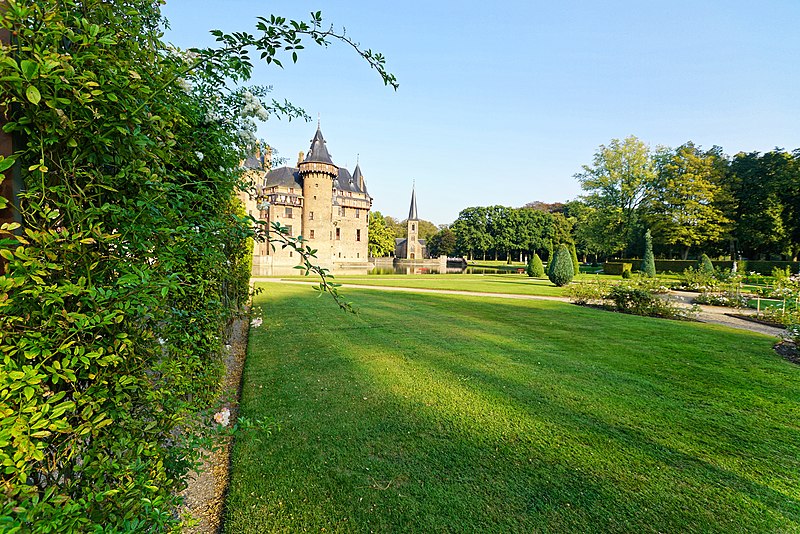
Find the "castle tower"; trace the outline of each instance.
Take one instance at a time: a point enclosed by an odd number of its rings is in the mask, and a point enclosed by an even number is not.
[[[422,248],[418,240],[419,222],[417,214],[417,210],[415,193],[415,189],[412,185],[412,194],[409,214],[407,222],[406,259],[423,259]]]
[[[321,131],[319,125],[311,142],[311,146],[303,161],[299,163],[299,173],[303,181],[303,188],[304,206],[302,218],[303,237],[309,241],[309,245],[318,251],[317,256],[321,264],[326,265],[332,261],[332,248],[333,242],[338,236],[334,234],[339,229],[332,226],[333,214],[333,197],[334,181],[338,178],[339,169],[333,163]]]

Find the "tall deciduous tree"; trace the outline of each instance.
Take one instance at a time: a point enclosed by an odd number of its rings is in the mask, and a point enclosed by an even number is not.
[[[785,225],[784,204],[782,200],[781,183],[785,174],[789,171],[791,160],[790,154],[777,150],[760,156],[758,152],[740,153],[734,156],[731,165],[733,188],[737,200],[736,227],[736,236],[745,255],[753,257],[773,253],[783,254],[790,252],[789,233]]]
[[[384,257],[389,255],[394,251],[395,245],[395,237],[394,230],[386,225],[385,217],[378,211],[374,211],[370,215],[368,230],[369,240],[368,246],[370,256],[375,257]]]
[[[456,237],[453,231],[446,227],[443,228],[429,239],[427,243],[429,253],[431,257],[437,257],[442,255],[447,256],[451,256],[455,253],[456,247]]]
[[[634,228],[638,221],[638,209],[647,198],[650,187],[655,177],[655,173],[649,147],[633,135],[623,140],[613,139],[608,146],[602,145],[595,154],[592,165],[583,165],[583,172],[575,175],[586,193],[585,201],[597,210],[592,232],[598,237],[604,252],[611,253],[624,251],[631,241]]]
[[[483,207],[470,207],[462,210],[459,214],[458,219],[452,224],[451,228],[456,236],[457,248],[462,254],[468,255],[469,259],[473,259],[475,253],[481,253],[485,260],[485,253],[490,249],[492,242],[487,226],[487,210]]]
[[[652,185],[644,216],[659,242],[682,247],[682,257],[686,259],[691,247],[719,241],[723,236],[729,222],[715,202],[717,196],[722,191],[714,181],[715,163],[712,157],[702,151],[690,141],[674,150],[659,147],[655,155],[656,177]]]

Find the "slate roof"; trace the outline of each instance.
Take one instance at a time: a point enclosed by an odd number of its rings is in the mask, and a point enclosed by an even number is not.
[[[409,213],[408,220],[418,220],[417,211],[415,192],[414,188],[412,188],[412,195],[410,208]]]
[[[364,193],[364,194],[368,195],[366,184],[363,177],[359,164],[357,164],[355,169],[353,173],[353,180],[360,192]]]
[[[245,169],[250,170],[263,170],[263,156],[259,157],[254,154],[250,154],[245,160],[242,165]]]
[[[280,186],[289,187],[295,187],[302,188],[302,181],[299,174],[299,170],[296,168],[284,166],[270,171],[266,175],[264,185],[266,187]]]
[[[344,191],[360,192],[356,185],[354,180],[349,171],[345,168],[339,168],[338,172],[338,176],[336,186],[337,189]]]
[[[304,160],[306,162],[320,162],[334,165],[326,147],[326,143],[321,132],[319,124],[314,137],[312,140],[310,148]]]

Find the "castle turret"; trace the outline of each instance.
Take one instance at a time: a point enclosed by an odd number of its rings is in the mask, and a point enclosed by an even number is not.
[[[334,183],[338,176],[340,170],[333,163],[321,131],[319,124],[315,136],[311,141],[311,145],[303,161],[298,164],[299,172],[303,182],[303,193],[305,205],[303,212],[303,236],[310,241],[310,246],[318,250],[318,257],[324,264],[331,260],[333,240],[337,237],[334,233],[336,229],[332,228],[333,193]]]

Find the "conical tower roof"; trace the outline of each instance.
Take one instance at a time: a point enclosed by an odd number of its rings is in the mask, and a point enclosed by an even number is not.
[[[355,184],[359,191],[366,194],[367,192],[366,185],[358,162],[352,176],[352,177]]]
[[[412,194],[408,220],[418,220],[417,211],[416,199],[415,194],[415,189],[416,188],[412,187]]]
[[[324,139],[319,124],[314,137],[312,140],[310,148],[305,158],[304,162],[317,162],[333,164],[331,157],[326,147],[326,143]]]

